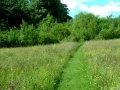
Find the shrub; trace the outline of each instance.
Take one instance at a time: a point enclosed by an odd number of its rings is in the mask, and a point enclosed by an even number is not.
[[[97,25],[97,17],[90,13],[81,13],[77,15],[73,21],[71,25],[72,30],[71,31],[72,35],[71,33],[71,38],[76,41],[78,41],[82,39],[85,40],[89,40],[94,39],[98,32]]]
[[[64,24],[56,23],[54,21],[53,16],[52,18],[49,14],[47,17],[43,19],[44,20],[40,22],[37,27],[35,27],[32,25],[28,25],[27,23],[23,22],[20,28],[20,29],[13,28],[9,31],[3,32],[0,33],[0,47],[10,47],[25,46],[35,45],[40,44],[44,44],[57,43],[59,42],[70,35],[70,32]]]
[[[51,32],[55,37],[58,41],[60,41],[68,37],[71,33],[67,27],[66,28],[65,24],[57,23],[55,23],[52,28]]]
[[[21,25],[21,29],[19,31],[20,36],[19,34],[19,40],[20,46],[23,46],[32,45],[36,44],[38,36],[38,35],[37,31],[36,31],[34,26],[32,25],[28,25],[24,23]]]
[[[36,39],[38,38],[38,34],[35,30],[35,26],[34,28],[33,25],[31,25],[23,24],[22,26],[21,24],[21,29],[19,30],[15,28],[10,29],[10,31],[2,32],[0,34],[0,47],[13,47],[22,46],[26,46],[33,45],[37,43],[37,40]]]
[[[109,39],[120,38],[120,27],[118,27],[120,26],[116,27],[113,25],[109,25],[109,28],[107,29],[102,29],[98,35],[97,35],[96,39]]]

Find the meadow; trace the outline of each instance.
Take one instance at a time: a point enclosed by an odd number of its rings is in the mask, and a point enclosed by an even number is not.
[[[120,39],[116,39],[112,40],[105,40],[91,41],[87,41],[83,43],[71,42],[65,42],[58,44],[43,45],[27,47],[5,48],[0,48],[0,90],[119,90],[120,88]]]
[[[83,47],[83,51],[85,55],[86,59],[85,58],[87,65],[87,66],[89,69],[90,76],[91,82],[91,86],[92,90],[119,90],[120,88],[120,39],[116,40],[112,40],[102,41],[94,41],[86,42]]]
[[[105,40],[93,41],[89,41],[85,42],[83,46],[81,46],[70,61],[67,68],[64,70],[64,74],[63,74],[61,82],[59,86],[58,90],[119,90],[120,88],[120,39],[115,39],[117,40]]]
[[[69,14],[69,9],[66,4],[64,4],[59,0],[1,0],[0,3],[0,90],[120,90],[120,16],[116,17],[112,15],[104,17],[97,16],[92,13],[86,12],[81,12],[73,18]]]
[[[54,90],[56,87],[57,89],[57,84],[59,83],[63,69],[66,65],[69,59],[72,55],[73,53],[76,49],[78,45],[78,43],[68,42],[70,43],[53,44],[49,45],[45,45],[26,47],[8,48],[0,48],[0,90]]]

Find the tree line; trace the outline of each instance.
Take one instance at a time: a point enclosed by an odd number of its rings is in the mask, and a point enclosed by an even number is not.
[[[113,18],[112,16],[102,17],[96,16],[90,13],[82,12],[75,16],[75,18],[71,18],[68,14],[68,9],[66,5],[61,3],[60,0],[0,0],[0,47],[11,47],[26,46],[43,44],[58,43],[62,41],[77,41],[86,40],[105,39],[109,39],[120,38],[120,17],[115,17]]]
[[[0,30],[2,31],[7,30],[13,27],[15,27],[20,28],[20,24],[21,25],[23,20],[29,24],[30,25],[34,24],[33,25],[35,26],[44,18],[49,14],[54,17],[54,19],[58,22],[64,22],[71,18],[68,14],[68,9],[66,5],[61,3],[60,0],[0,0]]]
[[[71,37],[72,35],[73,40],[78,41],[82,39],[83,40],[87,40],[102,39],[109,39],[120,38],[120,17],[114,17],[111,15],[106,17],[102,17],[96,16],[91,13],[81,12],[83,13],[81,13],[77,15],[76,16],[74,20],[73,18],[71,25],[70,25],[71,27],[69,28],[73,28],[72,29],[71,33],[72,31]]]

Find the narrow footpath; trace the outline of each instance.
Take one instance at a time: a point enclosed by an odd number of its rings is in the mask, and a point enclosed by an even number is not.
[[[58,88],[58,90],[89,90],[89,84],[90,86],[89,82],[89,78],[86,76],[90,76],[88,74],[88,70],[86,65],[85,64],[84,59],[84,55],[82,51],[81,46],[75,54],[74,53],[73,59],[72,57],[69,63],[68,62],[68,66],[64,71],[63,76]]]

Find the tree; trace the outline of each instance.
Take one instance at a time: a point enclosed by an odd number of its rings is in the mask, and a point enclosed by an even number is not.
[[[22,24],[22,20],[28,21],[26,20],[28,20],[27,7],[28,1],[26,0],[0,0],[0,28],[3,30],[8,29],[12,27],[18,27],[16,28],[20,27],[21,22]]]
[[[64,22],[68,20],[66,19],[70,19],[70,16],[68,16],[68,9],[66,5],[61,3],[60,0],[0,0],[0,29],[4,30],[8,29],[12,27],[16,27],[19,28],[20,26],[21,23],[22,25],[22,20],[23,20],[29,24],[33,24],[34,26],[36,25],[44,18],[49,14],[54,17],[55,20],[59,22]]]
[[[55,19],[59,22],[64,22],[68,20],[66,19],[71,19],[71,18],[68,14],[68,9],[66,5],[61,3],[60,0],[33,0],[30,2],[31,4],[30,8],[32,17],[34,21],[32,22],[37,23],[48,15],[48,13],[54,17],[54,19]]]
[[[87,40],[94,39],[96,35],[97,34],[98,34],[97,24],[97,20],[98,18],[92,14],[90,13],[83,13],[85,12],[78,14],[73,21],[73,25],[72,26],[73,30],[72,34],[73,32],[73,38],[75,35],[75,40],[79,41],[81,39]]]

